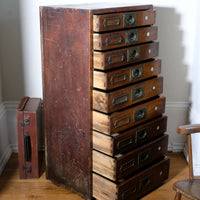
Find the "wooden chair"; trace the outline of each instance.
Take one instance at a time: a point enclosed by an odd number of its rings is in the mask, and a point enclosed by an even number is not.
[[[197,133],[200,132],[200,124],[197,124],[193,125],[187,125],[178,127],[177,130],[178,133],[183,135],[187,135],[188,141],[188,149],[189,167],[189,179],[176,182],[173,186],[173,188],[176,192],[175,200],[181,200],[182,195],[190,199],[195,200],[200,200],[200,179],[195,179],[193,172],[192,150],[191,141],[191,134]]]

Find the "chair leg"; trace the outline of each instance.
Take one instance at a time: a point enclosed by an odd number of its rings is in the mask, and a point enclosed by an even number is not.
[[[182,194],[180,192],[176,192],[176,194],[174,200],[181,200]]]

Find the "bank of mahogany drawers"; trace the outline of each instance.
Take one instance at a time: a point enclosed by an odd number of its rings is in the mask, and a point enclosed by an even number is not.
[[[165,97],[159,96],[163,91],[163,78],[159,75],[161,71],[161,60],[154,58],[158,55],[159,43],[154,41],[157,39],[157,27],[153,25],[155,22],[155,11],[150,10],[137,12],[94,15],[93,18],[93,90],[93,192],[93,196],[99,200],[132,199],[137,199],[162,183],[168,176],[169,162],[165,155],[167,152],[168,136],[164,134],[166,130],[167,117],[162,115],[165,110]]]
[[[167,118],[164,114],[166,97],[162,96],[163,88],[163,78],[161,74],[161,60],[157,58],[159,54],[159,43],[157,39],[158,28],[155,24],[156,13],[152,5],[132,5],[126,6],[114,4],[88,4],[80,5],[45,7],[40,7],[44,89],[44,110],[46,142],[47,178],[63,185],[67,188],[79,194],[86,199],[109,200],[131,200],[140,198],[163,183],[168,178],[169,166],[169,160],[165,155],[167,151],[168,137],[166,133]]]

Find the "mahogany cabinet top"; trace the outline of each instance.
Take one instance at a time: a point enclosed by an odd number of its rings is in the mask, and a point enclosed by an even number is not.
[[[99,14],[117,12],[126,12],[136,10],[134,11],[141,10],[153,9],[153,5],[149,4],[150,5],[134,4],[114,3],[94,3],[92,4],[75,4],[63,5],[47,6],[49,7],[56,8],[54,9],[65,8],[74,9],[87,10],[91,12],[93,13],[91,14]]]

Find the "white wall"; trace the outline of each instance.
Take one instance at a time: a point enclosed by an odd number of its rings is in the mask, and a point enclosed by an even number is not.
[[[8,111],[8,132],[11,144],[14,150],[17,150],[16,128],[15,119],[15,109],[19,100],[25,95],[33,97],[42,97],[42,77],[41,62],[40,39],[39,8],[40,5],[48,5],[63,4],[101,2],[97,0],[65,0],[1,0],[0,3],[0,45],[0,59],[2,64],[1,68],[2,80],[2,94],[4,104]],[[194,39],[195,27],[197,24],[196,17],[197,13],[195,9],[198,0],[168,0],[170,1],[156,0],[152,1],[146,0],[140,0],[139,2],[145,4],[149,4],[153,3],[157,13],[157,20],[156,25],[158,25],[159,31],[158,41],[160,42],[160,57],[162,60],[162,74],[164,77],[164,94],[167,99],[166,112],[168,119],[169,150],[181,151],[185,142],[185,138],[177,135],[176,130],[177,125],[188,123],[188,114],[190,99],[190,84],[188,80],[188,76],[194,59],[193,54],[196,48]],[[124,3],[132,3],[135,1],[124,1]],[[121,2],[121,0],[115,0],[115,2]]]

